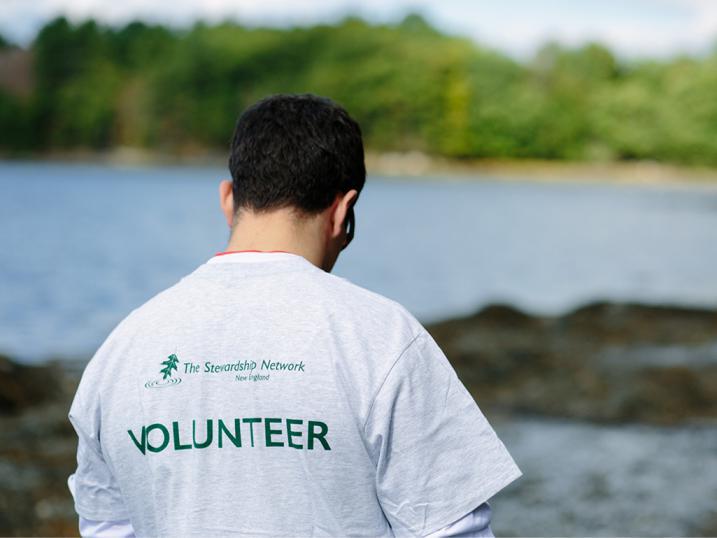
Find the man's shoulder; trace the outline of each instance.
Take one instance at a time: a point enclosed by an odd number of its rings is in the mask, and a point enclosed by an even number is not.
[[[165,311],[172,308],[173,303],[178,303],[186,302],[188,294],[199,294],[200,297],[202,292],[192,285],[193,280],[189,278],[194,273],[190,273],[183,276],[174,283],[156,292],[128,313],[121,321],[119,325],[127,326],[127,330],[134,325],[146,323],[148,317],[152,317],[159,311]]]
[[[109,366],[122,362],[126,349],[135,342],[137,336],[152,330],[155,322],[161,317],[163,312],[171,311],[172,307],[180,301],[184,295],[183,290],[186,279],[186,275],[173,284],[155,294],[133,309],[117,322],[89,360],[83,372],[83,378],[92,378],[94,383],[99,377],[103,377],[103,373],[108,371]]]
[[[348,297],[354,297],[358,300],[364,301],[369,304],[380,305],[385,308],[400,310],[408,312],[402,304],[397,301],[379,293],[364,287],[346,278],[333,273],[323,272],[322,277],[326,285],[331,287],[337,292],[343,296]]]
[[[330,273],[325,273],[321,278],[322,284],[329,293],[331,302],[339,308],[350,310],[357,316],[374,316],[378,319],[392,318],[401,321],[414,330],[420,330],[422,326],[412,313],[401,303],[377,292],[364,287],[346,278]]]
[[[172,309],[172,302],[176,303],[183,294],[181,290],[185,277],[155,294],[134,308],[117,322],[96,351],[86,368],[87,372],[100,367],[95,363],[104,362],[105,358],[118,354],[121,350],[132,342],[136,335],[151,329],[155,320],[165,312]]]

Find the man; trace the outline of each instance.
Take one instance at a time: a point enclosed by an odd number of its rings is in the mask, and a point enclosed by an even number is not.
[[[226,249],[128,315],[111,333],[85,369],[69,415],[79,437],[77,470],[69,479],[83,534],[99,536],[225,536],[491,536],[489,498],[522,474],[433,339],[413,316],[399,304],[330,273],[339,254],[353,238],[354,208],[365,181],[364,152],[359,125],[338,104],[315,95],[279,95],[267,97],[244,111],[236,125],[229,162],[232,180],[219,183],[220,207],[232,232]]]

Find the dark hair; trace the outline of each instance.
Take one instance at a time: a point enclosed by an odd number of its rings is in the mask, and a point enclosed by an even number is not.
[[[290,206],[299,210],[299,214],[308,215],[315,214],[329,207],[337,194],[356,189],[360,193],[366,177],[362,136],[358,123],[349,116],[345,109],[328,98],[307,94],[277,94],[266,97],[247,108],[238,119],[232,139],[229,166],[233,181],[233,193],[235,208],[249,208],[259,212]]]

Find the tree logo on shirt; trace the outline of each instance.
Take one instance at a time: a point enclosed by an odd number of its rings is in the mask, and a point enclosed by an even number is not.
[[[181,377],[173,377],[173,371],[178,372],[177,366],[180,362],[178,356],[174,353],[166,357],[168,358],[160,363],[162,367],[159,372],[162,376],[162,378],[148,381],[145,384],[145,388],[159,388],[171,386],[179,384],[181,381]]]
[[[172,376],[172,370],[177,370],[178,357],[174,354],[170,354],[167,359],[160,364],[166,366],[160,370],[160,373],[163,374],[163,380],[167,379],[167,378]]]

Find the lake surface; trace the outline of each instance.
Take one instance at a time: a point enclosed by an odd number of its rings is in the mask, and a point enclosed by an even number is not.
[[[356,239],[340,258],[333,272],[402,303],[424,323],[470,312],[492,302],[507,302],[534,313],[560,313],[592,300],[609,299],[717,307],[717,185],[632,185],[494,180],[485,176],[470,182],[459,178],[369,178],[356,209]],[[30,362],[56,357],[90,357],[109,332],[130,311],[226,247],[229,231],[218,208],[218,181],[228,175],[226,169],[206,167],[121,167],[56,163],[0,162],[0,352]]]
[[[713,426],[691,426],[659,427],[639,424],[599,425],[568,420],[519,418],[502,421],[496,417],[491,422],[523,472],[523,476],[496,495],[490,502],[493,512],[492,529],[497,536],[713,536],[717,523],[717,471],[717,429]]]

